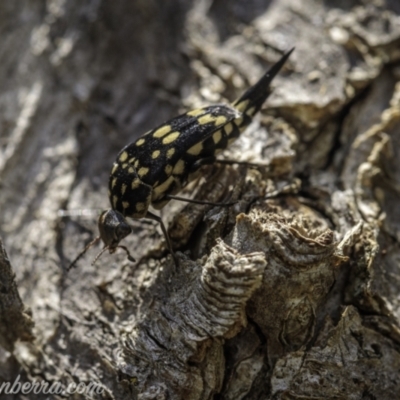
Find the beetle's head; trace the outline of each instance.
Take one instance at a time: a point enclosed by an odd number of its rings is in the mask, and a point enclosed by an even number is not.
[[[130,254],[127,248],[119,244],[121,240],[122,240],[132,232],[132,228],[121,213],[112,209],[104,211],[99,215],[98,226],[100,235],[87,245],[84,249],[75,259],[70,265],[67,270],[68,272],[86,252],[91,247],[101,239],[104,243],[104,247],[101,252],[97,255],[92,263],[92,265],[97,261],[104,252],[108,250],[110,254],[114,253],[118,248],[122,248],[127,253],[127,257],[130,261],[135,262],[135,259]]]
[[[103,211],[99,217],[98,222],[98,226],[101,240],[102,240],[105,246],[105,249],[108,249],[110,253],[114,253],[120,242],[122,240],[132,232],[132,228],[128,223],[123,215],[119,212],[110,208],[109,210]]]

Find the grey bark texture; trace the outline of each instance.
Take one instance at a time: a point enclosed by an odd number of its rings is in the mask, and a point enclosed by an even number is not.
[[[400,399],[400,74],[400,3],[396,0],[174,0],[90,0],[0,1],[0,234],[3,242],[0,252],[0,386],[19,377],[21,382],[59,383],[65,389],[71,382],[101,385],[101,393],[52,394],[51,398],[230,400],[271,399]],[[123,252],[105,256],[90,265],[100,248],[91,248],[68,275],[65,268],[97,233],[97,211],[108,208],[107,188],[109,171],[119,150],[145,132],[181,112],[207,104],[232,101],[293,45],[296,49],[274,83],[274,91],[255,121],[221,157],[262,164],[259,168],[217,165],[204,168],[202,176],[185,190],[183,195],[212,202],[237,201],[236,205],[226,208],[171,202],[160,214],[167,224],[181,263],[177,269],[168,253],[159,227],[152,222],[132,221],[134,232],[124,242],[138,262],[130,263]],[[50,398],[45,394],[1,393],[1,399]]]

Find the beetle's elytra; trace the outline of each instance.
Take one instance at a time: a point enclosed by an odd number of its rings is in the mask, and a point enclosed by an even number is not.
[[[190,111],[176,117],[148,132],[132,143],[124,147],[119,153],[112,167],[109,182],[109,196],[111,208],[100,215],[98,223],[100,235],[95,241],[101,239],[105,245],[103,251],[115,252],[118,247],[122,247],[129,253],[125,247],[119,245],[120,241],[133,232],[126,218],[151,218],[160,223],[169,248],[176,261],[166,229],[160,218],[148,210],[150,205],[159,210],[171,200],[173,195],[180,191],[190,180],[192,174],[203,165],[215,162],[217,154],[229,146],[249,124],[254,116],[260,109],[271,92],[270,84],[287,60],[294,49],[292,49],[267,71],[255,85],[251,87],[237,100],[230,105],[220,104],[208,106]],[[72,267],[84,252],[83,251],[71,265]]]

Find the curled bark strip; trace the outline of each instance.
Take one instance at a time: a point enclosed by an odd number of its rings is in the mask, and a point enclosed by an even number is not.
[[[343,248],[334,238],[334,233],[318,223],[318,217],[309,210],[308,214],[294,212],[290,215],[276,212],[267,212],[262,209],[254,209],[248,215],[242,214],[238,216],[236,225],[232,238],[232,245],[240,250],[265,252],[268,263],[264,275],[262,285],[251,298],[247,310],[248,315],[261,329],[268,341],[268,354],[271,359],[278,357],[285,351],[297,349],[309,342],[313,334],[318,306],[322,305],[334,282],[336,266],[348,259],[343,254]],[[358,234],[357,228],[345,238],[346,243],[353,242],[349,236]]]
[[[241,251],[245,250],[270,252],[281,259],[286,263],[294,264],[298,266],[308,267],[325,259],[334,253],[335,247],[333,232],[323,227],[315,227],[315,221],[311,220],[312,216],[302,216],[300,213],[294,216],[287,218],[278,212],[266,212],[261,209],[255,209],[248,215],[240,214],[237,219],[237,223],[232,240],[233,246],[237,248]],[[251,240],[244,239],[252,236]]]
[[[231,326],[239,320],[243,306],[257,287],[261,284],[262,273],[266,263],[263,254],[255,253],[242,256],[221,241],[219,241],[203,269],[199,285],[195,286],[192,294],[185,305],[186,309],[192,312],[181,315],[186,326],[191,328],[199,336],[192,336],[193,340],[203,340],[208,337],[225,336],[229,331]]]
[[[222,377],[216,378],[212,371],[224,360],[222,349],[222,338],[234,335],[245,324],[244,307],[248,299],[260,284],[266,263],[263,253],[240,254],[220,240],[208,258],[202,269],[184,262],[181,269],[192,268],[198,269],[196,277],[182,287],[182,276],[174,276],[170,288],[171,295],[168,302],[162,302],[155,304],[138,325],[133,333],[126,335],[123,348],[123,372],[137,379],[139,392],[146,396],[153,392],[162,392],[171,399],[185,388],[192,399],[200,398],[200,394],[205,390],[215,392],[222,386]]]

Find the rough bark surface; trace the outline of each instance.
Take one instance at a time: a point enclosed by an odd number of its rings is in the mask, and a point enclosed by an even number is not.
[[[395,0],[231,0],[136,0],[50,0],[0,1],[0,233],[3,245],[0,249],[0,384],[16,380],[68,384],[72,382],[99,383],[103,394],[74,394],[71,398],[136,399],[392,399],[400,397],[400,163],[400,3]],[[297,48],[274,83],[275,91],[258,117],[235,144],[220,156],[264,165],[258,169],[218,165],[205,168],[201,177],[184,191],[187,196],[215,202],[230,199],[238,203],[228,208],[171,203],[160,213],[168,225],[181,264],[177,269],[168,254],[158,225],[133,220],[134,233],[123,242],[139,262],[127,262],[124,253],[102,256],[94,266],[90,265],[99,248],[91,249],[67,275],[66,266],[97,233],[97,210],[108,208],[107,185],[109,170],[119,150],[147,130],[185,110],[206,104],[232,101],[290,47]],[[24,398],[18,394],[1,395],[5,399]],[[34,398],[49,398],[43,392]]]

